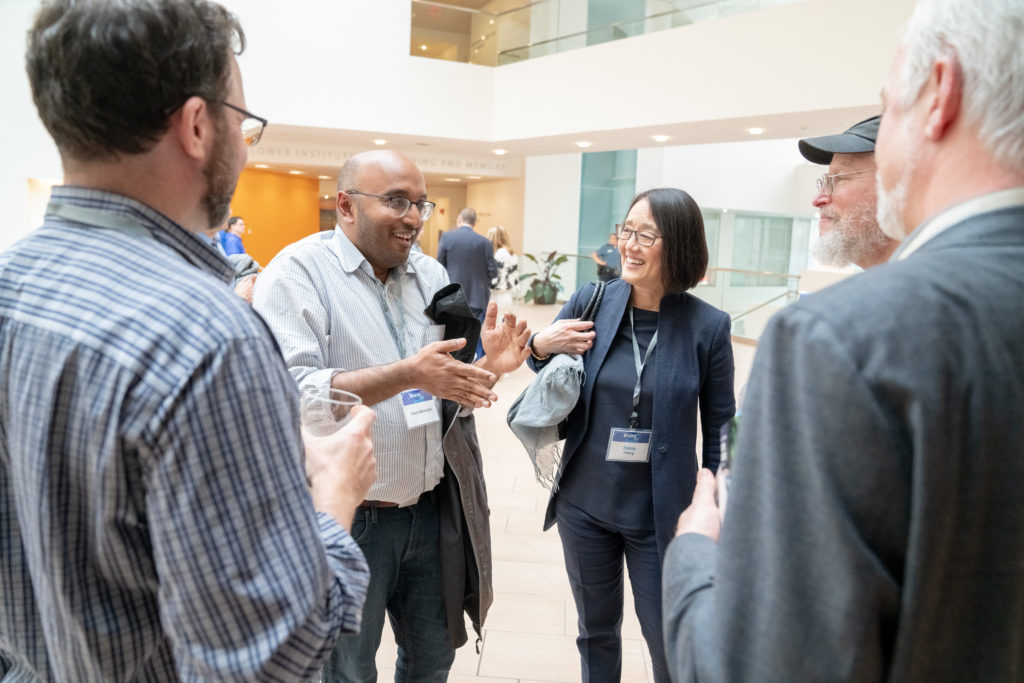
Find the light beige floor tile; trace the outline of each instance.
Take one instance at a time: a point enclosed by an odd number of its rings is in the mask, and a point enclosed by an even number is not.
[[[504,561],[494,563],[494,590],[506,593],[517,593],[529,595],[545,595],[562,597],[568,594],[568,582],[563,567],[537,562],[513,562]]]
[[[535,512],[537,508],[539,495],[532,493],[528,493],[508,491],[499,489],[493,491],[489,486],[488,491],[488,501],[491,511],[504,511],[521,510]]]
[[[493,630],[529,633],[547,633],[561,635],[565,634],[565,617],[564,598],[549,596],[528,595],[508,593],[497,593],[487,619],[486,628],[489,631]]]
[[[531,511],[517,510],[509,512],[507,522],[505,528],[505,533],[516,534],[528,534],[537,535],[545,538],[549,537],[558,541],[557,531],[553,528],[545,533],[543,529],[544,514]]]
[[[572,683],[580,680],[581,675],[578,657],[573,639],[569,637],[546,634],[520,633],[488,630],[479,675],[503,678],[519,677],[533,680]]]
[[[556,565],[560,568],[564,566],[564,557],[560,541],[556,537],[549,535],[506,534],[492,538],[492,556],[496,562],[501,561],[518,561],[524,558],[529,558],[533,561]]]

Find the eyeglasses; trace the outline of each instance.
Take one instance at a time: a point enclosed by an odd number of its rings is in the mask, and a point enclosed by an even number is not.
[[[395,218],[401,218],[405,216],[412,206],[416,206],[421,220],[425,221],[430,218],[436,205],[432,202],[425,200],[421,200],[414,202],[404,197],[385,195],[379,195],[359,192],[349,190],[345,194],[367,196],[387,200],[391,214]]]
[[[663,238],[653,233],[641,232],[625,227],[619,230],[616,238],[620,241],[630,242],[628,241],[635,236],[637,243],[641,246],[652,246],[656,240]]]
[[[834,193],[835,179],[875,172],[876,169],[860,171],[835,174],[824,174],[821,178],[817,179],[817,187],[820,192],[824,192],[825,196],[830,196]]]
[[[267,119],[259,117],[241,108],[219,99],[217,102],[245,116],[241,123],[241,131],[247,146],[254,146],[260,141],[265,127],[268,123]]]

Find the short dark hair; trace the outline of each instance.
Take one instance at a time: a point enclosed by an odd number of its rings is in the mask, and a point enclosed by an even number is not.
[[[88,162],[149,151],[168,129],[170,115],[194,95],[214,104],[227,95],[231,70],[230,52],[242,53],[246,40],[237,19],[220,5],[202,0],[51,0],[40,9],[28,37],[27,72],[38,113],[62,155]]]
[[[662,236],[662,275],[666,293],[679,293],[693,288],[701,281],[707,270],[709,257],[703,219],[699,206],[689,194],[677,188],[658,188],[639,193],[634,197],[627,212],[641,200],[648,199],[652,216]]]
[[[231,216],[228,220],[227,224],[228,228],[232,227],[235,223],[242,219],[242,217],[237,215],[233,216]]]

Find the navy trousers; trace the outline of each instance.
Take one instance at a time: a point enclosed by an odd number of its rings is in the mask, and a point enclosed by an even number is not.
[[[661,604],[661,569],[654,530],[638,531],[612,528],[571,504],[559,498],[556,503],[556,522],[562,544],[568,576],[577,609],[579,634],[577,642],[581,657],[583,683],[616,683],[621,679],[622,659],[621,630],[624,592],[623,557],[628,568],[638,619],[652,658],[654,678],[658,683],[670,682],[664,650]]]

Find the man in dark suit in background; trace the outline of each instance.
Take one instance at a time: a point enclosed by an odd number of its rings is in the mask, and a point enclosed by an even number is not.
[[[451,282],[461,283],[470,307],[476,317],[482,322],[489,302],[491,281],[497,276],[498,267],[493,255],[493,247],[488,239],[474,231],[477,216],[474,209],[466,207],[458,215],[456,229],[442,234],[439,242],[437,260],[447,269]],[[482,347],[478,342],[477,356],[483,355]]]

